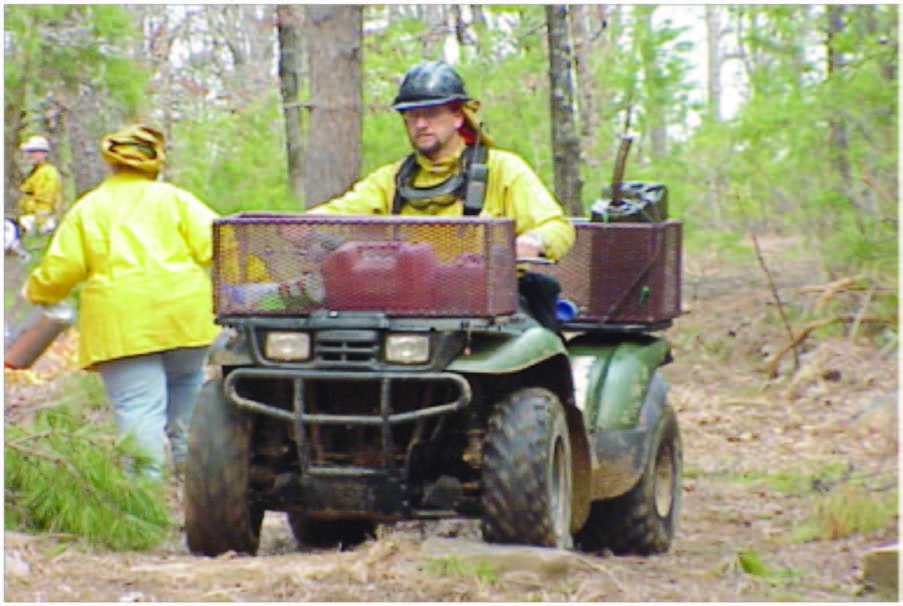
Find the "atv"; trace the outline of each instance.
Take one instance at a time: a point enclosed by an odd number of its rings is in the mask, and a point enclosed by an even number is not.
[[[191,554],[214,556],[229,551],[256,554],[265,511],[283,511],[300,546],[351,546],[374,534],[377,524],[450,518],[476,519],[486,542],[643,554],[664,553],[672,542],[680,508],[682,452],[677,416],[667,401],[668,384],[659,369],[671,360],[669,341],[653,333],[668,327],[680,311],[680,222],[666,219],[650,222],[573,219],[578,237],[571,252],[557,264],[525,264],[515,257],[513,222],[507,219],[314,215],[297,213],[242,213],[217,220],[214,226],[214,309],[222,331],[210,350],[210,374],[195,404],[185,471],[185,529]],[[551,276],[560,284],[558,326],[542,323],[526,311],[517,286],[528,275]]]

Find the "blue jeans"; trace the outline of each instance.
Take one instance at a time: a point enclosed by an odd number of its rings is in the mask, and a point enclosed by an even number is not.
[[[113,406],[119,436],[130,432],[154,462],[147,473],[159,479],[166,460],[166,443],[168,438],[174,464],[181,465],[187,453],[187,434],[194,403],[202,385],[207,347],[179,348],[148,354],[111,360],[99,363],[97,367]]]

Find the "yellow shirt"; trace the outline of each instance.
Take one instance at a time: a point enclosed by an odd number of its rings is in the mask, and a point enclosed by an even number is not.
[[[155,181],[137,173],[126,172],[112,175],[78,201],[64,217],[44,257],[27,281],[27,298],[35,304],[51,304],[64,299],[77,284],[84,282],[80,295],[79,321],[80,335],[80,365],[91,369],[96,362],[175,348],[209,345],[219,330],[213,321],[212,285],[208,269],[212,261],[212,223],[218,215],[191,194],[170,184]]]
[[[535,173],[523,159],[513,153],[492,148],[487,157],[488,175],[484,203],[480,216],[490,218],[513,218],[515,235],[532,230],[542,236],[545,243],[545,255],[553,260],[557,260],[570,250],[575,238],[574,227],[565,216],[561,207]],[[316,213],[361,214],[390,214],[395,193],[395,177],[403,162],[402,160],[380,168],[355,184],[350,191],[313,209]],[[457,153],[435,164],[417,153],[418,170],[413,182],[416,187],[429,187],[442,182],[458,169],[458,162],[464,147],[463,143]],[[422,207],[406,204],[401,207],[400,215],[463,216],[463,202],[457,201],[450,204],[435,204]]]
[[[23,195],[18,202],[20,214],[32,214],[36,213],[53,214],[59,209],[62,199],[60,174],[57,169],[47,161],[42,161],[35,165],[30,173],[22,183],[19,188]]]

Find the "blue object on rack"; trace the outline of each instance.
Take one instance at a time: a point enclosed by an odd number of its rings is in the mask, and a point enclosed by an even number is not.
[[[578,307],[574,302],[567,299],[558,299],[556,305],[556,317],[559,322],[567,322],[573,319],[578,313]]]

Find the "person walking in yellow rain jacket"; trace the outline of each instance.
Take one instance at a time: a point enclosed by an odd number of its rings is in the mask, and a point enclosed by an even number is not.
[[[187,452],[186,437],[188,424],[202,380],[206,353],[217,332],[212,313],[212,284],[208,269],[212,261],[212,223],[218,215],[189,192],[156,179],[164,160],[162,133],[143,125],[133,125],[103,138],[101,152],[113,173],[94,189],[82,197],[64,217],[38,267],[31,273],[25,287],[25,297],[34,304],[53,304],[65,298],[78,283],[84,283],[80,293],[80,366],[99,372],[114,408],[119,433],[132,432],[154,462],[144,471],[159,478],[164,467],[167,435],[176,467],[181,465]]]
[[[449,64],[440,61],[417,63],[406,72],[392,106],[400,113],[414,152],[404,159],[381,167],[357,183],[346,193],[311,209],[313,213],[422,215],[452,216],[473,215],[482,217],[514,219],[517,257],[545,257],[557,261],[569,251],[575,239],[574,226],[564,215],[562,208],[528,164],[516,154],[498,149],[477,118],[480,102],[468,96],[462,78]],[[519,279],[523,306],[542,323],[554,327],[554,303],[560,288],[552,278],[541,274],[528,273]],[[468,190],[482,191],[486,194],[468,199]],[[471,186],[481,173],[485,176],[475,189]]]
[[[20,148],[26,155],[32,169],[19,188],[22,194],[18,202],[18,225],[27,233],[38,233],[44,235],[51,233],[57,224],[57,215],[60,210],[62,200],[61,181],[59,172],[47,159],[50,149],[49,141],[44,136],[31,136]]]

